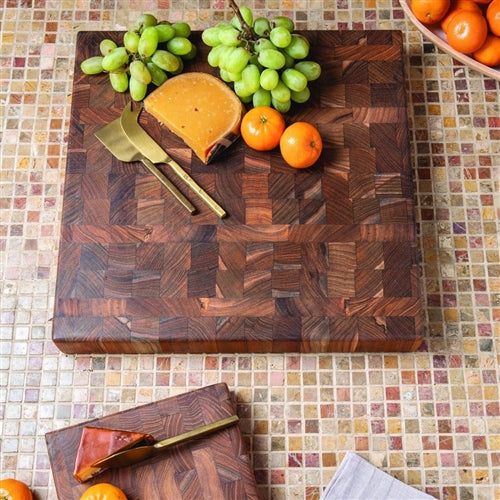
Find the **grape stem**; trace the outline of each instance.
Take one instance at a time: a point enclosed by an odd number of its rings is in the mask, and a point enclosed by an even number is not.
[[[248,40],[253,40],[254,38],[251,27],[248,25],[241,14],[240,10],[238,6],[234,0],[229,0],[229,3],[230,7],[234,12],[238,19],[240,23],[242,28],[246,35],[245,38]]]

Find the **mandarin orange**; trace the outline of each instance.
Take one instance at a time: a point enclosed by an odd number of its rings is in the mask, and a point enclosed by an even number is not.
[[[492,67],[500,65],[500,37],[494,35],[489,33],[484,44],[476,51],[472,55],[474,59],[483,64]]]
[[[451,0],[411,0],[411,9],[416,18],[425,25],[430,25],[438,23],[444,18],[450,7]]]
[[[490,31],[493,35],[500,36],[500,0],[493,0],[488,6],[486,12],[486,17]]]
[[[474,11],[480,13],[482,13],[481,9],[478,4],[471,0],[457,0],[452,2],[449,10],[445,16],[441,21],[441,26],[442,30],[446,33],[448,28],[449,23],[456,13],[461,10]]]
[[[452,48],[465,54],[470,54],[476,51],[482,46],[486,39],[488,32],[488,26],[485,17],[481,14],[465,10],[461,10],[454,15],[448,24],[447,29],[447,41]]]

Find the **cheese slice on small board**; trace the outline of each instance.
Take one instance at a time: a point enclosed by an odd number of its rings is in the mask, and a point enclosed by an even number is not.
[[[76,457],[73,475],[80,483],[86,481],[100,472],[102,469],[94,464],[116,453],[133,447],[142,444],[151,444],[155,442],[154,438],[149,434],[88,426],[83,427]]]

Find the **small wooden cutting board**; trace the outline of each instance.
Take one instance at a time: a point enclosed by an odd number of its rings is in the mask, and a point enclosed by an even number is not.
[[[417,349],[422,340],[423,329],[403,62],[402,33],[396,30],[365,31],[311,31],[304,33],[311,42],[310,58],[321,63],[323,75],[310,85],[312,96],[308,104],[296,105],[285,116],[287,123],[304,120],[317,125],[325,146],[318,163],[309,169],[293,169],[285,164],[278,151],[258,152],[246,147],[241,138],[212,164],[204,165],[182,141],[144,111],[139,118],[142,126],[208,192],[227,210],[229,216],[222,221],[164,166],[159,166],[200,210],[193,217],[139,164],[118,162],[94,136],[96,130],[118,117],[129,100],[128,94],[117,94],[110,86],[107,75],[87,76],[79,70],[80,61],[94,54],[102,38],[112,37],[120,43],[123,33],[84,32],[78,33],[52,340],[64,353],[115,353],[402,351]],[[201,42],[199,32],[192,35],[199,54],[184,70],[217,73],[206,62],[208,47]]]
[[[78,500],[84,491],[94,483],[108,482],[121,488],[129,500],[236,500],[258,500],[257,489],[253,472],[239,426],[235,424],[225,429],[165,451],[160,455],[131,466],[107,471],[84,483],[80,483],[72,476],[78,446],[84,425],[149,433],[157,440],[173,436],[236,414],[235,407],[226,383],[219,383],[180,395],[73,426],[47,433],[46,440],[51,467],[59,500]]]

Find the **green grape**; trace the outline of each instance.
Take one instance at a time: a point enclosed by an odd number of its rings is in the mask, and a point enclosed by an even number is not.
[[[314,61],[301,61],[295,64],[294,68],[304,74],[308,81],[316,80],[320,76],[321,72],[321,68],[320,64]]]
[[[129,85],[130,92],[131,98],[135,101],[142,101],[146,95],[147,89],[147,85],[142,83],[138,81],[134,78],[130,76]]]
[[[292,90],[291,93],[291,100],[297,103],[304,103],[309,100],[310,96],[310,91],[308,87],[305,87],[302,91],[298,92]]]
[[[124,35],[123,39],[123,43],[125,47],[129,53],[133,54],[137,53],[139,44],[140,36],[136,31],[127,31]]]
[[[252,103],[254,107],[263,106],[271,106],[272,102],[271,92],[262,88],[260,88],[253,94],[252,99]]]
[[[172,54],[181,56],[184,55],[189,54],[192,49],[192,43],[188,38],[176,36],[167,42],[167,50],[171,52]]]
[[[165,71],[172,73],[178,70],[179,66],[179,59],[173,54],[165,50],[159,49],[152,56],[151,61],[157,65],[160,68]]]
[[[280,80],[275,88],[270,91],[273,98],[277,101],[284,103],[291,100],[291,91],[285,84],[282,80]]]
[[[208,54],[207,57],[207,61],[209,65],[213,67],[217,67],[219,66],[220,56],[221,52],[225,49],[224,45],[219,44],[211,49]]]
[[[220,46],[218,65],[220,69],[221,68],[226,69],[227,63],[231,54],[236,48],[231,46],[221,45]]]
[[[276,50],[277,48],[269,39],[265,38],[260,38],[255,42],[254,46],[254,50],[258,53],[262,52],[263,50],[272,49]]]
[[[145,28],[140,36],[138,47],[138,52],[141,56],[146,57],[151,57],[157,49],[159,37],[158,31],[157,31],[155,26],[149,26]]]
[[[231,82],[235,82],[241,80],[242,78],[242,72],[237,73],[233,73],[226,70],[225,69],[228,78],[229,78]]]
[[[279,74],[277,70],[267,68],[262,71],[260,78],[260,86],[264,89],[269,91],[275,88],[278,83],[279,79]]]
[[[294,58],[288,54],[282,49],[282,53],[284,54],[285,58],[285,63],[284,67],[286,68],[290,68],[294,66],[295,64],[295,58]]]
[[[218,34],[220,42],[221,43],[228,46],[238,46],[240,43],[240,31],[230,25],[229,27],[220,29]]]
[[[234,91],[238,97],[243,98],[249,97],[252,96],[252,92],[249,92],[244,84],[243,80],[241,79],[239,80],[234,82]]]
[[[171,74],[174,75],[180,74],[184,69],[184,63],[182,57],[178,56],[174,56],[177,58],[179,66],[178,66],[177,70],[172,71]]]
[[[259,17],[254,20],[253,26],[253,30],[257,36],[262,37],[264,37],[269,36],[270,30],[271,32],[271,27],[270,23],[267,18],[261,17]]]
[[[249,64],[254,64],[256,65],[260,68],[261,72],[263,68],[262,67],[258,62],[258,54],[252,52],[249,60]]]
[[[277,16],[273,18],[272,26],[277,27],[282,27],[286,28],[291,33],[294,29],[294,21],[289,18],[285,16]]]
[[[147,85],[151,82],[152,78],[150,73],[146,65],[140,60],[133,60],[129,66],[129,69],[131,77],[142,83]]]
[[[304,59],[308,56],[309,52],[310,45],[308,40],[305,36],[298,34],[292,34],[291,37],[292,38],[290,43],[284,50],[287,54],[296,59]]]
[[[157,87],[161,85],[168,79],[167,75],[163,69],[156,65],[152,60],[147,63],[147,67],[151,75],[151,80],[153,84]]]
[[[100,49],[100,53],[104,56],[112,50],[116,48],[117,44],[112,40],[108,39],[103,39],[100,43],[99,47]]]
[[[136,21],[135,26],[141,33],[144,28],[151,26],[155,26],[158,22],[155,16],[151,14],[146,13],[139,16]]]
[[[256,65],[250,64],[245,67],[241,73],[241,79],[243,80],[243,84],[246,88],[248,92],[252,94],[256,92],[260,87],[260,73],[259,69]]]
[[[234,81],[231,78],[230,74],[227,70],[223,69],[220,69],[219,72],[220,78],[227,83],[230,83]]]
[[[261,65],[266,68],[273,69],[277,70],[282,68],[285,63],[285,56],[279,51],[275,49],[263,49],[259,54],[258,60]]]
[[[167,42],[173,38],[176,34],[175,28],[172,25],[164,23],[161,23],[155,26],[155,28],[158,33],[158,43],[163,43]]]
[[[246,6],[239,7],[239,11],[245,23],[250,27],[252,27],[253,23],[253,14],[251,10],[251,9]],[[241,31],[243,29],[240,21],[238,17],[235,15],[231,20],[231,24],[237,29]]]
[[[103,60],[103,56],[94,56],[89,58],[88,58],[81,63],[80,67],[83,73],[90,75],[101,74],[104,70],[102,64]]]
[[[210,47],[214,47],[220,44],[221,44],[221,42],[219,36],[219,28],[215,27],[211,27],[204,30],[201,35],[202,40],[206,45]]]
[[[197,47],[193,44],[191,44],[191,50],[189,53],[182,56],[182,59],[187,60],[191,60],[195,58],[197,54]]]
[[[285,84],[291,90],[298,92],[302,91],[307,85],[307,79],[304,74],[297,70],[292,68],[287,68],[282,72],[281,76],[282,80]]]
[[[191,29],[188,23],[184,22],[177,22],[171,25],[174,28],[176,37],[188,38],[191,34]]]
[[[290,43],[292,38],[289,30],[282,26],[279,26],[272,29],[269,36],[271,41],[275,46],[279,48],[283,48],[287,47]]]
[[[238,73],[242,71],[248,63],[250,58],[250,52],[242,47],[236,47],[231,51],[225,64],[225,68],[232,73]]]
[[[241,102],[244,103],[248,103],[252,102],[252,95],[248,95],[246,96],[239,96]]]
[[[272,97],[271,103],[274,108],[282,113],[286,113],[290,110],[291,106],[291,102],[290,100],[286,101],[279,101]]]
[[[128,90],[129,84],[129,80],[128,76],[126,72],[110,72],[109,75],[110,82],[113,89],[118,92],[122,93]]]
[[[102,62],[102,66],[105,71],[116,71],[118,70],[128,63],[129,56],[125,47],[117,47],[104,56]]]

